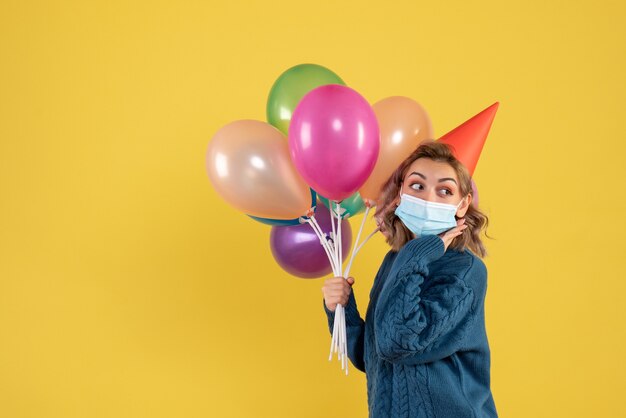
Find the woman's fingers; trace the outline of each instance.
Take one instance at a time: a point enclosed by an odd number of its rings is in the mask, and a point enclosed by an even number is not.
[[[327,306],[334,311],[337,304],[346,305],[349,299],[350,294],[352,290],[352,285],[354,282],[354,278],[350,276],[347,280],[342,277],[333,277],[325,280],[324,285],[321,289]]]
[[[341,297],[344,296],[349,296],[350,292],[350,289],[332,289],[327,292],[328,295]]]
[[[327,290],[323,292],[325,298],[330,298],[347,297],[350,295],[350,291],[342,290],[344,289],[341,289],[337,290]]]
[[[467,225],[462,225],[456,228],[455,229],[457,230],[453,232],[457,235],[461,234],[467,227]]]
[[[453,239],[462,234],[464,230],[469,226],[465,224],[466,218],[462,218],[457,221],[457,226],[443,233],[439,234],[444,242],[445,251]]]
[[[331,296],[339,296],[344,295],[348,296],[351,292],[351,289],[348,285],[347,287],[337,288],[323,288],[322,291],[324,295]]]
[[[327,279],[325,282],[324,287],[333,288],[342,288],[351,286],[354,282],[354,278],[350,276],[347,280],[343,278],[335,278]]]
[[[450,234],[457,234],[457,235],[463,232],[463,231],[469,226],[464,224],[465,219],[464,218],[460,220],[458,225],[447,232]]]
[[[326,286],[329,289],[349,289],[351,288],[350,284],[344,281],[344,283],[340,283],[330,284]]]

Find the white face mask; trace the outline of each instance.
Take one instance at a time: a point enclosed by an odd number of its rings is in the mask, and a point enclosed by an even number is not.
[[[400,203],[394,212],[409,230],[411,230],[416,236],[431,235],[439,234],[457,226],[455,215],[463,200],[460,201],[458,205],[454,205],[428,201],[406,194],[402,194]]]

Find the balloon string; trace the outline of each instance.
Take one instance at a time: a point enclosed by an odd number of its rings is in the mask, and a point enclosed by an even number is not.
[[[331,342],[331,351],[329,361],[333,359],[332,358],[333,352],[337,352],[340,344],[340,313],[343,307],[339,304],[337,304],[335,310],[335,314],[333,328],[333,332]],[[330,217],[332,233],[333,243],[333,255],[335,266],[337,265],[337,261],[336,242],[337,239],[335,230],[334,215],[332,208],[332,201],[328,200],[328,208]],[[338,276],[337,271],[338,269],[334,268],[333,272],[335,276]],[[339,357],[342,355],[339,353]]]
[[[342,311],[343,309],[343,305],[342,307],[336,310],[335,320],[337,323],[337,333],[335,339],[335,351],[338,355],[338,360],[341,360],[341,319],[340,321]],[[336,306],[340,306],[339,304]]]
[[[342,317],[343,331],[343,335],[344,341],[343,345],[345,368],[346,375],[348,375],[348,365],[349,361],[347,349],[347,345],[346,326],[345,315],[345,311],[344,309]]]
[[[336,307],[335,312],[335,318],[333,326],[333,330],[332,334],[330,350],[329,359],[330,362],[332,360],[333,352],[337,350],[335,350],[336,342],[336,338],[338,334],[338,326],[339,322],[336,319],[337,314],[338,316],[338,312],[341,307],[342,306],[338,304]]]
[[[341,275],[342,265],[341,240],[342,240],[341,235],[342,229],[341,227],[342,223],[341,218],[340,203],[334,200],[336,212],[335,213],[337,225],[336,248],[337,259],[338,265],[338,269]],[[345,331],[345,310],[342,306],[341,312],[339,316],[339,328],[340,350],[342,361],[342,370],[343,368],[343,360],[345,357],[345,342],[346,338]],[[334,202],[329,202],[331,208]]]
[[[329,358],[329,362],[332,358],[333,352],[338,354],[338,359],[341,359],[342,354],[344,351],[343,346],[342,329],[342,322],[346,323],[345,322],[345,312],[344,308],[341,304],[337,304],[335,312],[335,318],[333,326],[333,333],[331,343],[331,352]]]
[[[333,352],[338,352],[338,358],[342,363],[342,370],[345,366],[346,374],[348,374],[347,369],[348,365],[347,354],[347,345],[345,321],[344,307],[337,303],[335,311],[335,316],[330,348],[329,361],[332,361]],[[337,241],[341,239],[341,223],[338,223],[338,236],[334,236],[333,246],[326,240],[326,236],[315,218],[314,213],[307,218],[300,218],[302,222],[307,222],[314,231],[326,253],[334,273],[338,277],[341,273],[341,261],[336,257],[342,254],[337,252],[338,248]],[[333,222],[333,215],[331,209],[331,222]],[[334,253],[335,258],[330,253]]]
[[[335,352],[339,351],[338,355],[342,362],[345,362],[345,353],[347,353],[347,345],[345,335],[345,323],[342,328],[342,322],[345,322],[345,316],[343,313],[343,305],[337,304],[335,311],[336,312],[333,327],[333,333],[331,341],[331,346],[330,350],[329,361],[332,360],[333,351]],[[330,243],[324,240],[325,236],[314,216],[309,217],[311,218],[305,220],[314,230],[319,239],[321,244],[325,250],[334,272],[335,276],[339,276],[341,267],[337,268],[334,264],[330,249],[331,248]]]
[[[343,348],[344,340],[343,336],[344,326],[343,328],[344,323],[342,314],[340,314],[339,317],[339,353],[340,355],[339,360],[341,361],[341,365],[342,371],[344,368],[344,352]],[[345,310],[340,311],[343,313],[344,311]]]
[[[344,338],[345,310],[343,306],[341,306],[334,320],[338,323],[337,331],[336,344],[339,356],[338,358],[342,363],[342,370],[343,368],[344,342]]]
[[[381,227],[377,227],[372,233],[370,233],[360,245],[354,249],[352,254],[351,259],[346,269],[345,277],[348,277],[349,271],[353,260],[356,255],[359,251],[375,233],[379,231]],[[340,319],[340,328],[343,324],[343,331],[340,331],[343,336],[344,341],[343,350],[347,354],[347,349],[345,321],[345,315],[342,322]],[[347,360],[345,364],[346,371],[346,375],[348,375],[348,365]],[[335,323],[338,321],[337,316],[335,316]],[[364,228],[362,224],[361,229]],[[360,229],[359,234],[360,236],[361,231]],[[333,339],[334,337],[334,331],[333,332]],[[342,364],[342,370],[343,368],[343,362]],[[338,304],[338,309],[340,306]]]
[[[377,227],[376,229],[369,234],[361,244],[357,247],[355,251],[355,255],[359,252],[362,247],[366,244],[368,240],[376,234],[380,229],[380,227]]]
[[[321,228],[314,215],[311,218],[312,224],[318,232],[320,237],[322,237],[321,242],[324,247],[328,252],[327,254],[334,274],[337,272],[336,262],[333,256],[334,252],[333,245],[331,242],[328,242],[327,236]]]
[[[307,219],[304,219],[304,222],[308,223],[311,227],[318,238],[320,242],[320,243],[325,250],[328,250],[328,245],[326,241],[326,239],[323,233],[320,229],[317,228],[316,224],[313,223],[313,218],[311,217]]]
[[[319,226],[314,216],[312,216],[308,219],[304,220],[309,223],[316,233],[317,235],[320,239],[321,244],[326,248],[328,248],[328,244],[324,233]]]
[[[340,277],[343,263],[342,232],[342,224],[341,207],[340,202],[329,200],[329,209],[331,221],[332,233],[332,241],[328,242],[324,233],[314,215],[310,215],[309,219],[304,218],[303,221],[307,222],[312,228],[319,239],[326,253],[334,273],[336,277]],[[340,304],[336,304],[335,315],[329,355],[329,361],[331,361],[334,353],[338,353],[338,359],[341,363],[342,370],[348,375],[349,361],[347,345],[347,330],[345,318],[345,308]],[[357,238],[357,243],[363,228],[363,222]],[[332,208],[334,202],[336,206],[336,214]],[[356,252],[357,251],[353,251],[352,261]],[[373,233],[365,240],[367,241],[373,234]],[[335,227],[335,215],[337,224]],[[347,279],[345,274],[342,278]]]
[[[341,207],[340,202],[336,202],[336,208],[338,228],[338,235],[337,244],[338,248],[339,270],[341,271],[343,264],[342,240],[342,222]]]
[[[364,216],[361,223],[354,246],[348,265],[344,274],[344,277],[349,277],[348,275],[352,265],[352,263],[356,254],[356,247],[358,246],[359,242],[368,214],[370,210],[370,206],[368,205],[365,210]]]
[[[340,348],[342,331],[341,330],[341,318],[343,318],[342,311],[343,313],[343,306],[337,304],[335,311],[335,320],[334,320],[329,357],[329,361],[332,361],[333,351],[336,352],[339,350],[339,357],[341,358],[341,353],[346,350]],[[311,216],[309,220],[305,220],[313,229],[320,240],[320,242],[326,253],[334,273],[336,277],[338,269],[335,266],[333,257],[331,256],[330,245],[326,240],[324,234],[314,216]]]
[[[330,200],[328,201],[329,205],[328,206],[330,217],[332,228],[333,252],[334,257],[335,261],[335,265],[339,266],[340,269],[342,267],[338,264],[337,249],[337,234],[335,226],[334,215],[332,208],[332,202],[334,202]],[[337,274],[334,275],[337,276]]]
[[[340,360],[342,369],[348,375],[348,367],[349,362],[347,346],[347,331],[345,315],[345,308],[341,305],[337,303],[335,317],[333,327],[333,335],[331,341],[331,353],[328,360],[332,360],[332,351],[338,352],[338,360]],[[337,257],[338,269],[340,273],[343,265],[342,230],[342,214],[340,201],[329,201],[329,208],[331,215],[331,221],[336,215],[337,219],[337,227],[334,232],[335,236],[334,245],[335,243],[335,253]],[[332,212],[333,202],[335,205],[335,213]],[[346,279],[345,275],[343,278]]]
[[[328,258],[333,271],[336,271],[335,265],[329,249],[329,245],[321,229],[315,220],[314,216],[304,220],[310,225],[320,241],[320,243],[324,249]]]
[[[347,353],[346,331],[345,314],[345,310],[342,310],[340,321],[340,326],[341,328],[340,333],[341,339],[342,365],[342,369],[346,369],[347,373],[347,366],[348,358]]]
[[[347,345],[345,315],[345,309],[342,308],[339,315],[339,327],[340,349],[342,365],[342,369],[346,368],[347,372]],[[342,222],[340,202],[335,202],[336,207],[337,225],[337,253],[339,270],[341,271],[343,262],[342,245]]]
[[[327,240],[326,234],[322,231],[314,217],[311,217],[311,222],[310,224],[314,230],[318,235],[321,244],[325,251],[331,267],[334,273],[336,270],[336,268],[334,260],[332,256],[332,249],[330,244]]]
[[[338,359],[342,364],[342,370],[345,363],[346,344],[345,331],[345,322],[344,307],[340,304],[336,304],[335,313],[329,358],[330,362],[334,353],[338,353]],[[333,201],[329,200],[328,208],[331,222],[332,234],[332,251],[336,267],[333,271],[336,277],[340,276],[341,272],[341,221],[339,215],[337,218],[337,225],[335,228],[335,213],[333,213]]]

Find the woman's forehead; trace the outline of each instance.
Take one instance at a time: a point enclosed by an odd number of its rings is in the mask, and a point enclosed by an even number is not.
[[[451,165],[445,162],[435,161],[428,158],[419,158],[410,165],[405,175],[405,179],[409,177],[413,172],[417,172],[425,176],[429,180],[433,178],[437,179],[447,177],[453,178],[458,181],[458,177],[456,172]],[[421,178],[421,176],[413,176],[417,177]]]

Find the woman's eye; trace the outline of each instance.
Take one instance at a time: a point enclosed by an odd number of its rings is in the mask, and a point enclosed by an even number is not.
[[[442,194],[447,195],[452,195],[451,191],[447,189],[442,189]]]
[[[409,186],[415,190],[421,190],[422,185],[418,183],[414,183]]]

